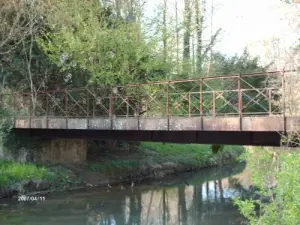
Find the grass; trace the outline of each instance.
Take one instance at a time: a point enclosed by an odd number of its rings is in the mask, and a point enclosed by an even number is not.
[[[140,148],[147,151],[153,151],[157,153],[156,157],[158,162],[167,161],[171,161],[176,163],[185,164],[190,164],[194,166],[200,166],[204,163],[206,163],[211,160],[221,155],[226,156],[233,154],[233,155],[237,155],[241,154],[244,150],[242,146],[238,146],[228,145],[224,146],[224,150],[219,154],[213,154],[211,145],[199,144],[180,144],[158,143],[144,142]]]
[[[142,165],[159,164],[166,162],[170,162],[190,167],[203,167],[218,164],[221,159],[236,159],[244,152],[244,148],[241,146],[234,146],[228,145],[224,147],[223,151],[217,154],[212,153],[212,145],[188,144],[179,144],[146,142],[142,142],[139,148],[138,152],[126,155],[125,159],[114,155],[116,157],[110,157],[110,155],[116,153],[108,153],[107,155],[103,155],[102,162],[97,162],[89,164],[89,169],[93,171],[102,172],[110,176],[119,176],[132,174],[139,171]]]
[[[122,174],[126,174],[134,172],[136,169],[140,167],[140,161],[138,160],[115,160],[109,159],[105,161],[100,163],[93,163],[89,165],[89,169],[92,171],[103,172],[107,174],[108,175],[113,176],[117,174],[121,176]]]
[[[0,187],[3,187],[8,185],[12,183],[19,182],[32,179],[39,180],[45,179],[49,178],[49,173],[47,169],[48,168],[27,163],[26,164],[22,163],[7,161],[0,161]]]
[[[159,164],[166,162],[170,162],[190,167],[203,167],[218,164],[218,160],[225,157],[232,159],[237,158],[243,151],[243,147],[239,146],[225,146],[223,151],[215,155],[212,151],[211,145],[189,144],[178,144],[160,143],[142,142],[138,151],[134,153],[121,156],[110,152],[102,158],[102,162],[93,163],[88,166],[90,170],[94,171],[103,172],[112,177],[128,176],[137,172],[144,166]],[[16,183],[22,183],[22,181],[37,180],[44,180],[66,186],[73,182],[73,176],[62,169],[53,170],[50,167],[28,163],[22,163],[0,160],[0,188],[12,185]]]
[[[29,163],[21,163],[17,162],[7,161],[0,160],[0,188],[7,187],[15,187],[16,185],[22,187],[25,181],[35,180],[40,181],[46,181],[50,183],[53,188],[63,188],[74,184],[80,183],[80,179],[73,179],[71,171],[64,168],[59,167],[55,167],[51,168],[47,166]]]

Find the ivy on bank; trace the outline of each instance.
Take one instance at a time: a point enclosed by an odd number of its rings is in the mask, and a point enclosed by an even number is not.
[[[5,109],[1,109],[0,112],[0,148],[5,156],[10,156],[13,160],[17,160],[20,155],[21,151],[25,150],[28,154],[29,156],[33,156],[34,153],[40,149],[41,144],[41,140],[37,138],[23,135],[19,134],[13,129],[14,125],[14,118],[9,111]]]

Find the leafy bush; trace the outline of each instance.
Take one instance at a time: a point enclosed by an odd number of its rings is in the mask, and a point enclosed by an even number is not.
[[[40,146],[40,142],[38,138],[35,138],[17,134],[13,129],[14,125],[14,121],[13,116],[8,110],[4,109],[3,109],[1,110],[0,111],[0,147],[4,151],[4,155],[6,153],[10,153],[7,155],[12,155],[15,160],[19,156],[20,150],[25,148],[27,152],[28,151],[32,152],[38,150]]]
[[[264,225],[298,225],[300,221],[300,151],[288,152],[281,150],[282,152],[277,153],[277,160],[274,160],[274,152],[269,152],[259,147],[252,155],[248,155],[248,160],[252,173],[254,185],[259,188],[261,197],[259,200],[252,200],[250,199],[246,200],[236,199],[235,203],[239,208],[241,212],[249,221],[251,225],[257,224]],[[272,201],[268,202],[264,201],[264,199],[269,199]],[[258,150],[260,154],[256,154]]]
[[[47,179],[47,178],[49,174],[47,168],[43,167],[40,167],[33,164],[27,164],[14,162],[6,161],[0,161],[0,187],[6,186],[11,184],[15,182],[27,181],[33,179],[38,180]]]

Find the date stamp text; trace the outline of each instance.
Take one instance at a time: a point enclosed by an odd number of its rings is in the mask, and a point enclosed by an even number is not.
[[[46,200],[45,196],[31,196],[22,195],[18,196],[18,201],[21,202],[31,202],[40,201],[44,201]]]

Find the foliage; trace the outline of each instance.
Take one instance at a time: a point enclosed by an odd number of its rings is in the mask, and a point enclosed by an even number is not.
[[[143,168],[154,165],[170,162],[190,168],[201,168],[219,164],[220,162],[225,164],[237,162],[238,156],[242,154],[244,151],[243,147],[226,145],[223,152],[217,155],[213,154],[211,149],[211,145],[189,144],[154,143],[150,142],[142,142],[139,147],[139,151],[130,155],[126,155],[125,159],[121,156],[116,155],[112,158],[110,153],[101,156],[102,161],[100,162],[89,164],[89,169],[93,171],[103,172],[110,176],[117,176],[118,178],[121,176],[133,176]]]
[[[110,176],[114,176],[118,175],[120,176],[124,174],[127,175],[135,172],[140,166],[140,162],[136,160],[113,160],[109,161],[105,161],[103,162],[93,163],[89,164],[89,169],[92,171],[103,172]]]
[[[48,175],[48,170],[44,167],[40,167],[33,164],[27,164],[8,161],[2,161],[1,159],[0,164],[0,187],[4,187],[5,186],[10,185],[16,182],[27,181],[32,179],[37,180],[42,180],[47,178],[49,174]]]
[[[48,173],[46,177],[45,178],[46,181],[50,182],[53,187],[59,189],[65,189],[74,186],[82,184],[82,177],[76,177],[75,179],[73,172],[69,169],[66,168],[59,165],[48,165],[47,167]]]
[[[34,86],[34,90],[48,89],[49,90],[57,89],[58,87],[63,88],[81,87],[86,85],[85,79],[86,73],[78,68],[66,71],[60,71],[60,68],[49,60],[47,56],[40,48],[35,40],[33,42],[31,47],[31,39],[26,39],[22,45],[18,45],[10,54],[5,56],[0,59],[1,70],[0,71],[0,80],[4,82],[6,87],[8,87],[12,90],[21,91],[25,91],[30,90],[30,83],[28,78],[30,73]],[[28,71],[28,67],[30,64],[30,71]],[[30,62],[28,61],[30,57]],[[70,78],[70,73],[72,75]],[[31,54],[28,52],[31,51]]]
[[[262,197],[258,200],[242,200],[238,199],[234,202],[238,205],[242,214],[249,220],[250,224],[273,225],[297,225],[300,221],[300,180],[299,176],[300,170],[300,150],[292,151],[279,152],[277,160],[274,160],[274,153],[263,149],[264,148],[259,148],[254,152],[254,156],[248,156],[249,163],[251,167],[253,182],[259,189]],[[272,201],[270,202],[265,202],[266,197]],[[260,154],[256,154],[259,150]]]
[[[111,8],[103,8],[97,0],[90,1],[68,0],[69,1],[57,2],[54,5],[47,18],[47,24],[49,28],[43,32],[43,36],[38,41],[39,44],[53,62],[65,70],[72,68],[80,68],[90,73],[89,82],[95,84],[122,84],[148,80],[155,76],[159,70],[164,71],[164,66],[151,49],[155,49],[155,42],[145,42],[140,28],[138,24],[128,23],[116,17]]]
[[[146,142],[142,143],[141,150],[149,151],[153,151],[157,153],[156,160],[161,161],[169,161],[181,164],[192,165],[198,167],[204,166],[209,164],[208,162],[218,161],[218,158],[216,158],[211,149],[211,145],[199,144],[182,144],[160,143],[156,143]],[[232,156],[236,154],[236,156],[240,155],[243,151],[243,147],[239,146],[225,145],[223,154],[220,154],[219,157],[226,156],[226,157],[230,155]]]
[[[215,154],[219,153],[217,152],[222,152],[224,148],[224,145],[218,144],[212,144],[211,147],[212,152]]]
[[[243,54],[239,56],[238,55],[232,56],[234,57],[229,57],[218,52],[214,53],[212,59],[212,67],[210,73],[210,74],[215,75],[237,74],[245,74],[249,73],[262,72],[267,70],[268,66],[264,67],[260,66],[259,59],[258,57],[252,57],[247,49],[244,49],[244,50]]]
[[[44,183],[44,188],[48,190],[53,189],[64,189],[82,184],[82,180],[80,177],[75,178],[73,173],[71,170],[58,166],[60,165],[50,166],[40,164],[26,163],[21,163],[17,162],[0,160],[0,195],[1,193],[1,188],[4,188],[8,190],[26,191],[30,191],[30,187],[27,187],[28,183],[33,182],[40,182]]]
[[[14,120],[13,115],[10,114],[6,109],[2,109],[1,111],[0,109],[0,144],[3,151],[9,155],[10,155],[15,159],[17,159],[21,150],[24,149],[29,152],[32,153],[36,150],[40,148],[40,139],[26,136],[16,133],[13,129]]]
[[[0,0],[0,17],[1,21],[0,28],[0,56],[8,54],[17,46],[24,41],[27,37],[36,32],[38,28],[41,23],[43,12],[48,8],[47,1],[26,1],[22,0],[14,1],[10,1]]]
[[[259,64],[259,57],[252,57],[246,49],[245,49],[242,55],[238,56],[228,57],[225,55],[217,52],[213,54],[211,68],[209,76],[243,74],[259,72],[263,72],[267,70],[268,66],[264,67]],[[215,105],[216,113],[238,113],[238,93],[229,91],[222,93],[222,97],[220,97],[215,99]],[[238,89],[238,83],[236,79],[227,79],[206,80],[201,89],[205,92],[209,92],[219,90],[234,90]],[[249,105],[243,112],[265,112],[265,110],[259,104],[266,108],[268,107],[268,101],[262,97],[256,101],[258,104],[246,104],[251,102],[251,98],[254,98],[258,93],[254,91],[246,91],[247,96],[242,94],[244,105]],[[253,77],[242,78],[246,81],[241,83],[241,88],[246,89],[251,89],[251,86],[258,88],[262,88],[266,86],[265,77],[261,76],[255,76]],[[212,115],[212,111],[213,93],[207,93],[202,95],[203,101],[203,110],[204,114]],[[176,84],[176,90],[179,92],[187,92],[199,90],[200,86],[193,82]],[[182,108],[187,109],[189,102],[185,99],[181,99],[182,110],[171,109],[174,111],[179,111],[180,115],[188,113]],[[191,99],[193,103],[190,105],[198,106],[200,103],[198,96],[193,95]],[[171,106],[174,108],[177,102],[172,99]],[[224,99],[231,103],[226,105]],[[196,109],[196,113],[200,113]]]

